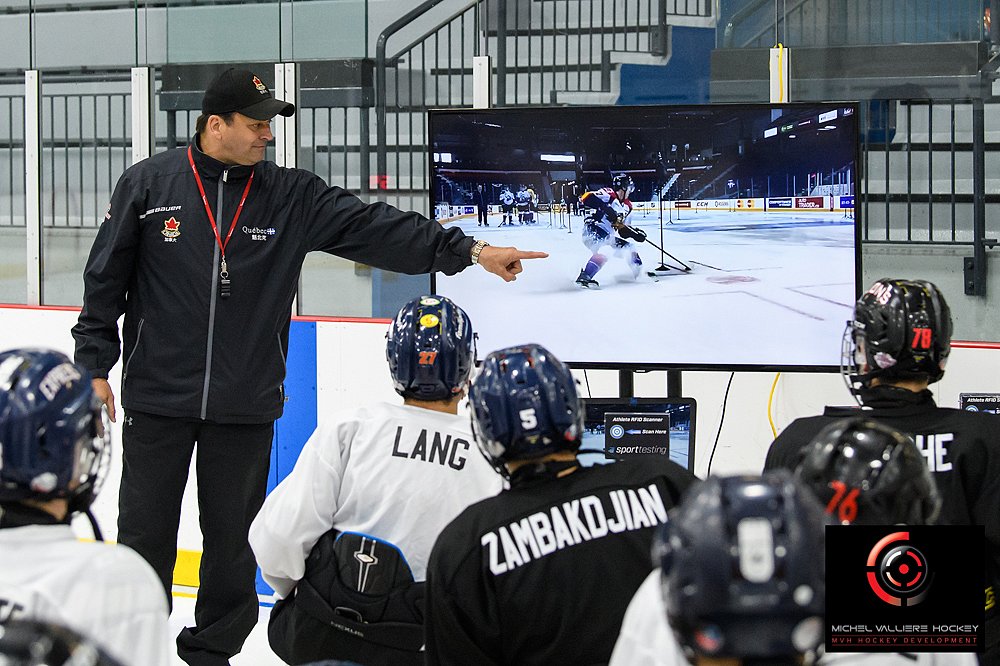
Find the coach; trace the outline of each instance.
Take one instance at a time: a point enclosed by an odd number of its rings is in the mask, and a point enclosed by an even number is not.
[[[281,415],[291,307],[305,254],[316,249],[383,269],[412,274],[439,271],[452,275],[476,262],[509,282],[522,270],[521,260],[547,255],[491,246],[411,212],[403,212],[383,203],[366,204],[340,187],[328,187],[316,174],[263,161],[274,115],[292,116],[294,105],[275,99],[253,72],[229,68],[208,86],[191,145],[155,155],[127,169],[117,183],[107,215],[97,235],[84,272],[85,291],[82,312],[72,331],[76,342],[76,361],[93,373],[95,391],[115,418],[115,399],[106,377],[123,353],[122,386],[124,461],[119,503],[119,542],[133,548],[154,567],[170,600],[182,495],[195,443],[200,521],[204,540],[194,627],[185,627],[176,640],[180,657],[191,666],[228,664],[258,620],[254,559],[247,541],[248,526],[264,501],[274,420]],[[117,321],[124,312],[122,351]]]

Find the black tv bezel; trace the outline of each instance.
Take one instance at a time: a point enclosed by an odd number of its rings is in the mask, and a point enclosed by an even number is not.
[[[689,397],[665,397],[661,398],[649,397],[636,397],[630,398],[624,397],[612,398],[582,397],[585,422],[588,405],[597,404],[612,406],[623,406],[618,412],[631,412],[629,408],[639,405],[659,405],[670,404],[687,405],[690,409],[690,424],[688,448],[688,470],[694,473],[697,429],[696,425],[697,413],[697,402],[695,398]],[[606,459],[610,461],[624,460],[633,457],[628,454],[616,457],[608,457],[605,452]],[[613,410],[605,409],[605,414]]]
[[[429,212],[434,213],[434,147],[432,143],[435,118],[452,115],[505,112],[551,113],[569,109],[585,111],[596,110],[626,113],[630,110],[647,110],[652,106],[677,110],[706,108],[744,110],[784,108],[813,108],[819,106],[833,106],[853,109],[851,117],[856,140],[854,153],[856,167],[853,171],[854,209],[854,263],[855,301],[862,294],[862,221],[859,215],[860,172],[862,165],[859,101],[826,100],[782,103],[753,102],[663,105],[585,105],[566,107],[513,106],[482,108],[447,108],[429,109],[427,113],[427,189]],[[573,369],[623,370],[644,372],[649,371],[669,371],[786,372],[829,374],[842,372],[840,364],[822,365],[762,364],[686,363],[637,363],[606,361],[572,361],[565,361]],[[432,293],[437,293],[437,272],[430,273],[430,288]],[[481,362],[489,352],[478,349],[476,362]],[[552,349],[553,353],[559,358],[559,350]]]

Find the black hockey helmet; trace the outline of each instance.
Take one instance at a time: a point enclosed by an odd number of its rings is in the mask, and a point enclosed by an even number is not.
[[[634,191],[635,187],[633,180],[627,173],[620,173],[612,177],[612,189],[624,192],[624,198],[627,198]]]
[[[402,396],[426,401],[447,400],[460,393],[465,387],[475,363],[475,336],[467,314],[448,298],[436,295],[425,295],[412,300],[402,307],[391,324],[386,336],[386,355],[395,390]]]
[[[875,377],[899,380],[927,378],[931,384],[943,376],[950,349],[952,326],[950,310],[940,290],[928,281],[883,278],[875,283],[855,304],[854,316],[845,329],[842,357],[842,372],[852,389],[857,382],[867,388]]]
[[[507,476],[505,463],[536,458],[559,451],[578,451],[583,430],[584,411],[570,369],[542,346],[536,343],[494,351],[486,357],[479,373],[471,383],[469,395],[473,431],[480,450],[493,467],[502,475]]]
[[[836,421],[824,428],[803,451],[802,457],[795,470],[797,478],[814,493],[834,520],[843,524],[910,524],[914,525],[933,524],[942,505],[937,489],[922,455],[910,437],[869,418],[854,417]]]
[[[66,627],[52,623],[25,619],[14,619],[0,625],[0,665],[9,666],[121,666],[119,662],[100,649],[95,642]]]
[[[776,662],[815,650],[822,640],[825,599],[825,516],[819,502],[784,469],[757,476],[711,477],[690,487],[657,534],[653,555],[661,567],[662,589],[669,625],[690,660],[696,656],[754,658]]]
[[[44,349],[18,349],[0,353],[0,501],[68,499],[70,513],[87,511],[100,489],[110,467],[110,431],[105,412],[92,387],[90,373],[60,352]]]

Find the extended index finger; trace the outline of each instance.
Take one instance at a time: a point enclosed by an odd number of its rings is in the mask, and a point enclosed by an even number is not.
[[[516,259],[525,259],[546,258],[549,256],[547,252],[533,251],[526,251],[516,250]]]

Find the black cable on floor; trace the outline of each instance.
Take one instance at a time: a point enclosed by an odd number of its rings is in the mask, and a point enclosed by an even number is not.
[[[712,464],[719,440],[724,421],[729,392],[735,375],[736,373],[732,372],[728,381],[723,401],[722,410],[719,426],[707,466],[706,477],[710,476]]]

